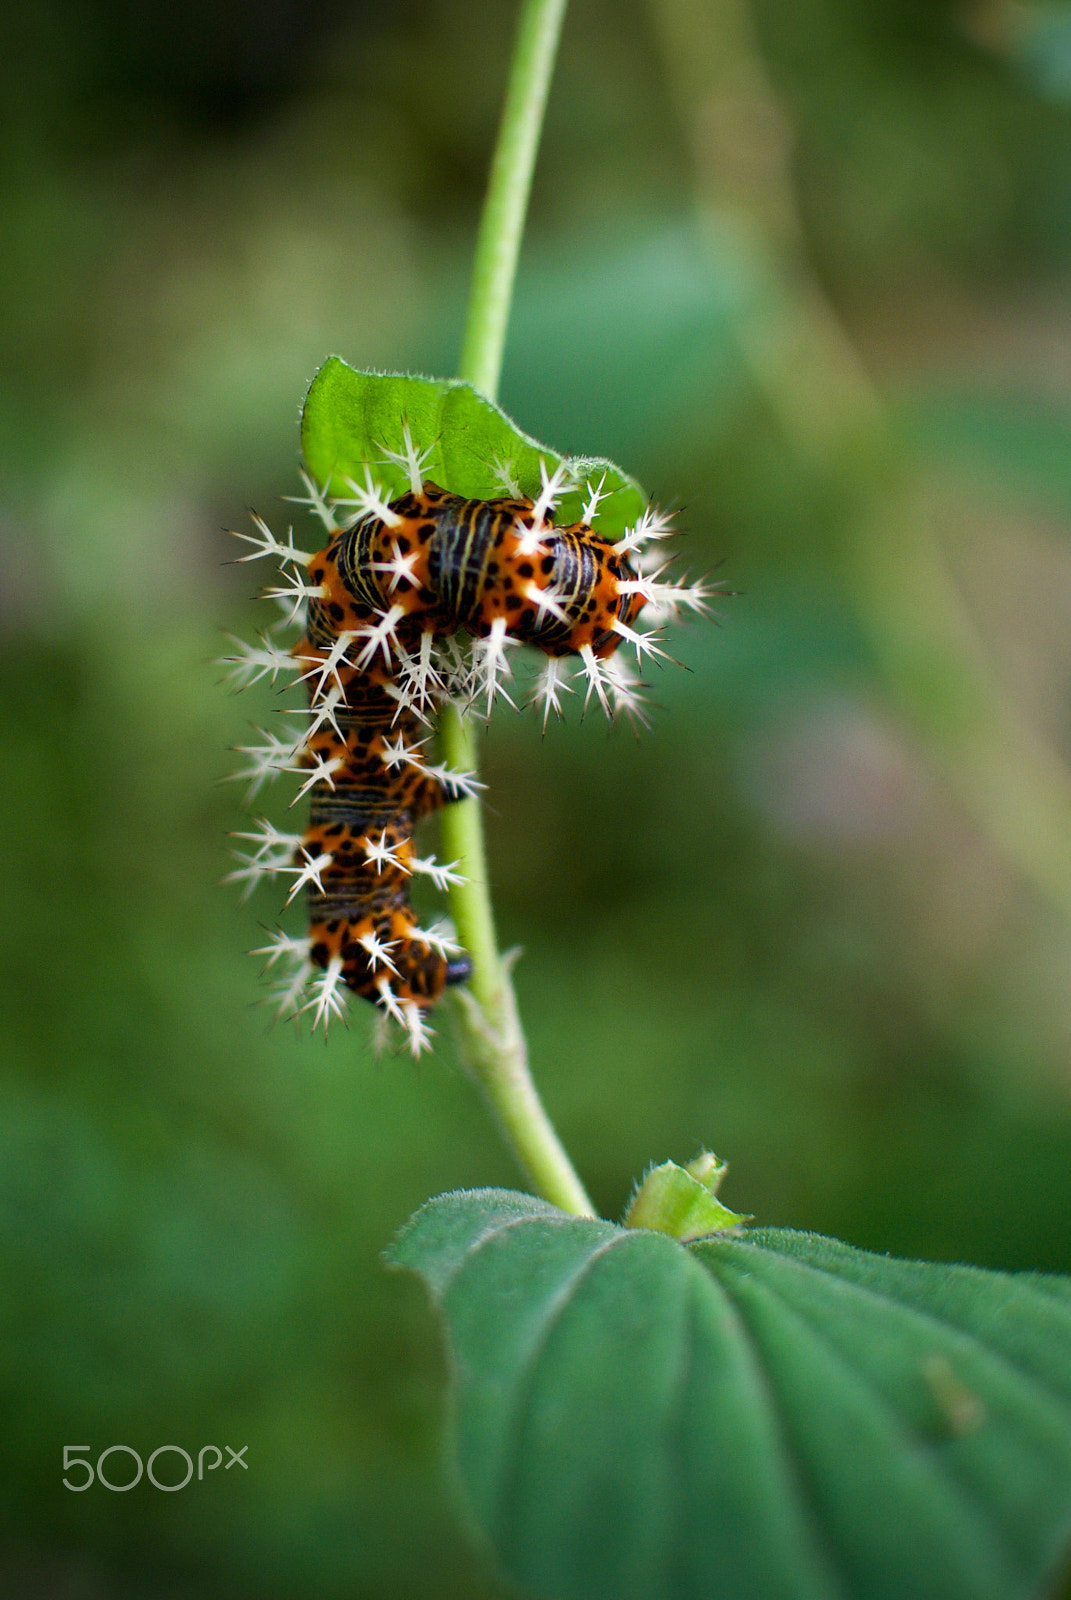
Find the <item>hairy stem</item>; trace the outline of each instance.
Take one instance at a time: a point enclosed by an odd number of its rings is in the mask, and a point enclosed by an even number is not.
[[[468,993],[457,991],[456,1008],[464,1053],[498,1120],[503,1133],[536,1191],[571,1214],[593,1214],[591,1203],[543,1107],[528,1070],[526,1047],[507,965],[497,948],[479,800],[471,799],[448,805],[442,819],[442,840],[447,856],[459,859],[466,881],[450,891],[450,906],[459,937],[473,964]],[[566,0],[524,0],[505,102],[477,244],[460,373],[491,399],[496,397],[517,264],[533,170]],[[438,738],[446,763],[455,769],[475,771],[477,751],[473,730],[453,706],[444,707]]]

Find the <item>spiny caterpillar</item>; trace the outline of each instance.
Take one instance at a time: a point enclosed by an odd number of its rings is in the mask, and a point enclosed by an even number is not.
[[[279,933],[258,953],[292,968],[276,989],[281,1013],[312,1012],[313,1026],[343,1012],[346,988],[368,999],[405,1029],[414,1055],[430,1038],[425,1015],[447,985],[465,981],[470,965],[446,926],[421,927],[408,897],[413,874],[428,874],[440,889],[460,880],[455,867],[417,856],[412,838],[418,820],[479,788],[472,775],[431,764],[425,751],[435,709],[449,697],[465,711],[478,701],[488,714],[511,674],[507,648],[527,642],[547,658],[534,698],[560,716],[569,658],[578,658],[586,681],[585,707],[594,694],[609,718],[621,710],[642,718],[641,685],[615,657],[622,642],[642,656],[665,656],[655,635],[633,626],[645,606],[671,616],[682,606],[703,610],[712,591],[703,585],[662,581],[663,566],[649,572],[645,546],[669,534],[668,520],[650,509],[615,542],[591,527],[602,493],[588,485],[582,521],[558,528],[552,514],[568,479],[563,466],[549,476],[541,462],[542,489],[534,501],[505,480],[501,499],[465,499],[422,478],[428,452],[416,452],[406,426],[403,452],[383,454],[407,471],[410,489],[389,502],[366,468],[364,486],[351,483],[352,497],[329,499],[308,476],[306,503],[328,529],[328,545],[312,555],[278,541],[258,516],[247,560],[274,556],[289,576],[265,595],[285,606],[284,626],[303,621],[304,637],[288,651],[269,632],[226,659],[239,686],[295,670],[308,686],[310,725],[243,748],[253,796],[266,778],[280,771],[306,774],[297,797],[312,795],[305,835],[282,833],[265,819],[239,837],[253,844],[230,877],[252,889],[263,877],[292,877],[287,905],[305,888],[311,928],[304,939]]]

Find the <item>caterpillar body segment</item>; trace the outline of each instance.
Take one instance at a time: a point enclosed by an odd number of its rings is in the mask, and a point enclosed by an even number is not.
[[[646,601],[634,586],[638,576],[610,542],[582,523],[562,528],[534,519],[534,502],[524,497],[485,501],[453,496],[428,482],[419,494],[408,492],[389,504],[398,521],[390,525],[370,515],[340,533],[309,564],[310,583],[323,585],[324,599],[310,604],[310,632],[361,631],[393,611],[408,620],[419,619],[421,630],[438,637],[462,630],[477,638],[488,636],[498,621],[513,639],[534,645],[549,655],[579,654],[586,645],[601,659],[618,648],[615,623],[632,624]]]

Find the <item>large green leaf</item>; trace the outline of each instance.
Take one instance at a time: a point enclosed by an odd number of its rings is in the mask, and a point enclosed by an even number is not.
[[[466,1507],[507,1574],[535,1595],[568,1600],[1004,1600],[1040,1593],[1071,1533],[1071,1281],[875,1257],[814,1235],[765,1229],[683,1245],[664,1234],[571,1217],[527,1196],[488,1190],[445,1195],[421,1208],[402,1234],[391,1259],[422,1274],[445,1320],[451,1357],[453,1449]]]
[[[364,466],[371,466],[376,480],[396,495],[409,486],[406,471],[388,460],[386,451],[402,452],[402,429],[407,423],[415,446],[430,449],[424,475],[446,490],[474,498],[489,498],[503,493],[501,467],[505,466],[522,491],[533,496],[539,492],[541,460],[548,473],[564,460],[581,488],[562,495],[555,518],[563,524],[580,519],[585,484],[601,485],[608,498],[601,502],[593,525],[609,536],[618,535],[640,517],[647,502],[638,484],[607,459],[566,458],[522,433],[503,411],[463,380],[360,372],[331,356],[315,376],[305,402],[302,420],[302,448],[309,471],[329,492],[345,495],[347,478],[363,482]]]

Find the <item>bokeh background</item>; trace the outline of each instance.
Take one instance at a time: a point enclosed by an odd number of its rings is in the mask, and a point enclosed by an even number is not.
[[[501,398],[524,428],[566,452],[609,453],[678,511],[686,566],[727,578],[723,621],[676,631],[647,735],[497,716],[485,744],[493,873],[503,941],[524,946],[516,976],[536,1072],[564,1138],[605,1215],[619,1215],[644,1164],[710,1147],[731,1161],[727,1201],[767,1222],[824,1231],[874,1249],[1009,1268],[1071,1269],[1071,452],[1071,7],[981,0],[573,0],[540,161]],[[456,361],[471,251],[514,21],[507,0],[30,1],[5,10],[0,200],[3,1088],[0,1148],[3,1308],[2,1593],[24,1597],[488,1597],[502,1593],[457,1529],[440,1470],[442,1356],[418,1285],[384,1270],[378,1252],[425,1196],[452,1187],[519,1181],[442,1028],[432,1058],[372,1057],[365,1014],[324,1042],[270,1026],[250,947],[278,912],[270,892],[243,908],[220,882],[240,808],[226,752],[279,707],[269,687],[231,696],[211,661],[256,625],[255,568],[226,565],[251,505],[307,543],[296,491],[298,406],[328,352],[360,365],[448,374]],[[63,1489],[62,1446],[248,1445],[248,1471],[220,1471],[178,1493]]]

